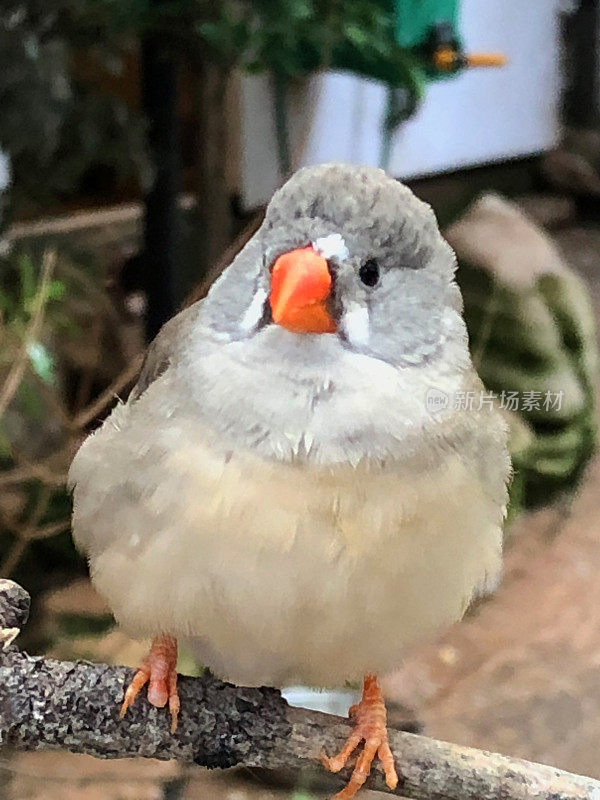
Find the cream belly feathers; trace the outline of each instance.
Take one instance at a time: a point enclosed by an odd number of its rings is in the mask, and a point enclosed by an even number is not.
[[[78,545],[88,552],[94,584],[109,601],[120,624],[134,636],[153,636],[162,631],[190,642],[200,661],[222,677],[243,684],[283,685],[294,682],[328,687],[361,677],[366,671],[383,672],[397,665],[408,643],[460,618],[473,595],[494,585],[500,569],[504,483],[502,478],[491,493],[485,468],[475,462],[476,449],[490,434],[479,434],[467,458],[454,450],[453,439],[465,436],[462,426],[467,412],[448,410],[441,420],[431,419],[432,432],[421,429],[419,452],[414,454],[406,441],[406,456],[348,464],[318,462],[318,456],[289,461],[225,445],[210,424],[186,412],[172,398],[186,395],[176,373],[159,378],[137,402],[119,406],[98,432],[85,443],[72,466],[71,479],[76,483],[74,525]],[[401,387],[385,384],[386,367],[355,376],[359,397],[371,384],[371,394],[388,405]],[[300,441],[300,429],[312,430],[301,409],[307,403],[302,396],[285,441]],[[328,427],[336,414],[334,392],[310,414],[315,429],[324,413]],[[502,441],[504,428],[490,411],[481,411],[480,425]],[[424,407],[425,385],[407,389],[415,408],[407,411],[418,422],[416,406]],[[498,445],[497,454],[506,475],[506,455]],[[340,376],[333,379],[348,402]],[[275,451],[283,449],[283,443],[272,442]]]
[[[440,236],[431,210],[380,170],[330,165],[299,172],[273,199],[261,229],[212,288],[206,300],[176,317],[156,339],[137,389],[80,448],[69,476],[74,489],[73,531],[78,546],[88,554],[92,578],[122,626],[134,636],[168,635],[190,641],[201,661],[221,677],[241,683],[335,685],[396,667],[407,645],[460,618],[473,596],[492,587],[498,577],[509,465],[504,424],[494,410],[454,408],[458,392],[479,392],[482,387],[470,362],[452,251]],[[321,251],[334,278],[330,301],[338,332],[298,334],[272,322],[267,305],[273,260],[311,244],[315,253]],[[430,410],[425,399],[430,389],[447,393],[447,407]]]

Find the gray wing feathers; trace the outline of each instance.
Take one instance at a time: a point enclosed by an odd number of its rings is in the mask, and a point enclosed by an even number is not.
[[[196,320],[201,308],[203,301],[198,301],[191,306],[183,310],[165,324],[150,345],[145,356],[137,383],[132,390],[129,398],[129,402],[137,400],[156,379],[161,376],[176,357],[181,342],[185,341],[188,333]]]

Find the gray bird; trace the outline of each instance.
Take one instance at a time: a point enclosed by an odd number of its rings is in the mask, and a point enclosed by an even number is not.
[[[125,630],[135,637],[153,637],[152,647],[125,695],[122,714],[147,682],[150,703],[169,707],[174,730],[179,708],[176,672],[177,640],[187,640],[201,662],[223,677],[244,684],[337,686],[365,675],[362,701],[351,710],[356,728],[341,753],[322,762],[337,772],[363,738],[366,746],[340,800],[349,800],[366,779],[374,756],[381,758],[390,788],[398,781],[387,739],[385,708],[376,675],[396,667],[409,644],[460,618],[473,597],[492,588],[499,576],[509,463],[504,422],[494,410],[478,401],[482,387],[470,359],[453,252],[440,235],[433,212],[404,186],[375,168],[330,164],[300,170],[272,197],[262,226],[212,288],[207,297],[170,320],[151,346],[137,386],[80,448],[69,473],[74,492],[74,541],[88,556],[93,581]]]

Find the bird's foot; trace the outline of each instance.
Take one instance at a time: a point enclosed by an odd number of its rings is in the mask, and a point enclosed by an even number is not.
[[[349,781],[343,790],[336,794],[333,800],[350,800],[365,782],[369,774],[373,760],[377,756],[381,761],[384,771],[387,785],[392,790],[396,788],[398,780],[392,753],[389,746],[386,726],[387,718],[384,700],[376,677],[368,674],[364,680],[362,699],[357,705],[351,707],[348,714],[354,723],[354,729],[340,752],[334,757],[321,756],[321,763],[332,772],[338,772],[344,767],[348,759],[360,742],[364,740],[364,748],[357,761]]]
[[[148,682],[148,701],[156,707],[161,708],[167,705],[171,716],[171,733],[176,732],[180,703],[177,688],[177,640],[171,636],[164,635],[154,638],[148,655],[139,667],[126,691],[119,715],[123,718],[128,709],[133,703],[142,688]]]

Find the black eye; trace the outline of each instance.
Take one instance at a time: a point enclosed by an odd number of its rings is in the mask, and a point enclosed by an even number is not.
[[[377,283],[379,279],[379,266],[376,260],[370,259],[360,267],[359,274],[360,280],[366,285],[373,288]]]

